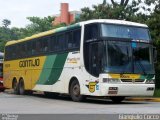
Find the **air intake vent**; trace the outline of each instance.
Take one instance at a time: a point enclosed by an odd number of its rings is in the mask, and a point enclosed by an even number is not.
[[[144,82],[146,80],[142,79],[121,79],[122,82],[134,82],[132,83],[140,82]]]
[[[132,82],[132,79],[121,79],[122,82]]]

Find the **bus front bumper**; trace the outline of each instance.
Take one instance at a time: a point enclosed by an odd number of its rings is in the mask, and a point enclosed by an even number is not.
[[[153,96],[155,87],[155,84],[112,84],[100,83],[99,86],[100,89],[99,90],[100,96]]]

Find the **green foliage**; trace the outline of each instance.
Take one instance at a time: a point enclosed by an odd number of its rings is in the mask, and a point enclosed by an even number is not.
[[[0,27],[0,51],[4,51],[4,46],[6,42],[12,40],[16,40],[31,36],[31,35],[46,31],[59,27],[66,26],[66,24],[64,23],[60,24],[56,26],[52,26],[52,22],[54,19],[55,18],[50,16],[42,18],[36,17],[27,17],[27,19],[32,23],[28,25],[24,28],[17,28],[15,27],[11,28],[7,27],[11,24],[11,21],[6,19],[2,20],[3,26]]]
[[[160,97],[160,89],[156,89],[154,92],[154,97]]]
[[[133,3],[129,5],[125,5],[129,2],[126,0],[126,1],[122,1],[121,4],[119,4],[113,1],[113,4],[106,3],[105,1],[101,4],[97,5],[93,5],[91,9],[87,7],[86,7],[82,9],[82,13],[80,17],[80,20],[78,21],[82,21],[92,19],[118,19],[123,20],[126,19],[124,20],[138,21],[136,20],[141,18],[137,17],[138,14],[135,13],[139,11],[139,8],[137,7],[140,3],[141,2],[137,2],[133,0],[132,2]]]
[[[159,82],[160,78],[160,21],[159,23],[160,17],[160,3],[156,5],[154,11],[150,16],[149,20],[147,21],[147,25],[148,24],[151,31],[151,36],[154,42],[155,47],[156,46],[158,53],[157,58],[158,60],[155,66],[156,70],[156,88],[160,88],[160,80]]]
[[[23,31],[25,34],[25,36],[30,36],[37,33],[43,32],[48,30],[53,29],[52,22],[54,19],[54,18],[49,16],[47,17],[42,18],[36,17],[27,17],[27,19],[32,23],[28,25],[27,25],[25,30]]]
[[[7,19],[5,19],[1,22],[3,22],[3,25],[6,29],[11,23],[11,21]]]

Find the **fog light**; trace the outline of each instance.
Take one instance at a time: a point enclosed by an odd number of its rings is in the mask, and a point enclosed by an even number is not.
[[[146,84],[154,84],[155,83],[155,79],[149,79],[151,80],[146,80]]]
[[[148,86],[147,91],[154,91],[154,88],[153,87],[149,87]]]

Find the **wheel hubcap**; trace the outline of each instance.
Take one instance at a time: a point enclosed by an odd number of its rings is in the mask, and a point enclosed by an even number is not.
[[[76,84],[73,88],[73,93],[75,96],[79,96],[80,92],[80,90],[79,85]]]

